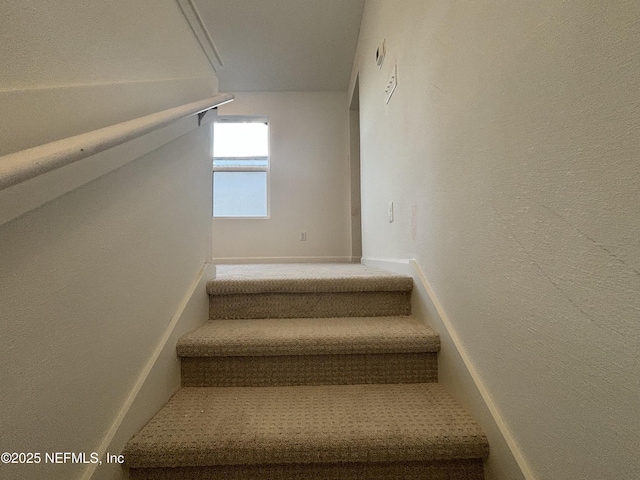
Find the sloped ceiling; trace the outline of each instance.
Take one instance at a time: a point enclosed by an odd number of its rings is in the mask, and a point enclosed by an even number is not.
[[[220,92],[262,91],[342,91],[347,89],[365,0],[196,0],[195,4],[224,62],[224,66],[218,73]]]

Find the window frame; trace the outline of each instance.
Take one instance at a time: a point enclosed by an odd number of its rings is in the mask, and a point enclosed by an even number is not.
[[[212,163],[212,217],[217,220],[231,219],[236,220],[262,220],[270,218],[270,178],[271,156],[271,130],[268,116],[248,116],[227,115],[223,116],[218,116],[212,123],[212,132],[215,132],[215,123],[265,123],[267,126],[267,156],[245,157],[217,157],[214,155],[215,133],[212,133],[213,140],[211,153]],[[214,198],[215,194],[214,189],[214,177],[216,172],[264,172],[266,176],[266,216],[216,216],[215,211]],[[249,160],[266,160],[266,166],[255,165],[237,166],[215,165],[216,159],[227,159],[232,160],[236,159]]]

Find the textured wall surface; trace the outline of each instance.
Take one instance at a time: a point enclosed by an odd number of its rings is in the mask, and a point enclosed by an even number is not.
[[[337,257],[347,261],[351,253],[350,238],[350,183],[347,109],[345,92],[272,92],[268,93],[237,93],[235,101],[219,108],[219,115],[256,115],[269,117],[270,133],[270,167],[269,182],[271,214],[270,219],[214,219],[214,258],[235,257],[245,258],[304,257],[310,258]],[[300,241],[300,235],[303,231],[307,233],[307,241]]]
[[[220,89],[226,91],[344,91],[348,85],[350,69],[355,51],[359,26],[365,0],[324,0],[320,1],[300,0],[281,0],[275,1],[253,0],[232,1],[226,0],[196,0],[196,4],[203,20],[225,61],[225,67],[219,71]]]
[[[637,478],[640,411],[639,379],[640,257],[640,8],[637,2],[618,0],[610,2],[522,2],[370,1],[366,4],[352,81],[359,71],[360,111],[362,132],[363,256],[374,258],[417,258],[536,479]],[[384,87],[396,61],[399,84],[388,105],[384,100]],[[375,64],[375,50],[385,37],[387,54],[381,70]],[[387,203],[395,203],[396,221],[387,222]],[[496,478],[511,478],[498,467],[491,474]]]
[[[217,79],[202,50],[175,0],[163,0],[141,3],[118,0],[103,2],[26,0],[22,2],[4,2],[0,8],[0,130],[0,156],[5,154],[205,98],[217,91]]]
[[[44,452],[96,452],[190,286],[211,253],[210,205],[211,183],[211,135],[208,127],[197,129],[197,119],[190,118],[75,164],[3,191],[0,197],[0,311],[0,412],[0,452],[41,452],[43,461],[38,465],[0,465],[1,479],[78,479],[88,466],[79,463],[45,464]],[[0,21],[0,155],[211,96],[217,89],[216,77],[174,0],[135,4],[118,0],[107,2],[3,2]],[[149,412],[137,407],[133,414],[148,418]],[[73,185],[67,191],[58,189],[58,182]]]
[[[172,316],[184,294],[210,252],[209,201],[200,194],[210,189],[209,131],[202,128],[0,227],[2,258],[0,265],[0,356],[2,360],[0,409],[4,412],[0,440],[2,451],[61,451],[86,452],[95,451]],[[36,478],[75,479],[84,465],[48,465],[0,466],[2,478]],[[185,151],[191,158],[185,162]]]

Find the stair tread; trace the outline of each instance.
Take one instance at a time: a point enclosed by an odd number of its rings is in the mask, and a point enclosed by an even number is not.
[[[218,265],[217,270],[218,274],[216,278],[207,282],[207,291],[209,295],[223,295],[269,293],[319,293],[389,291],[412,291],[413,281],[411,277],[387,272],[359,264],[274,264],[272,265]]]
[[[125,450],[127,466],[135,468],[254,464],[299,463],[424,461],[450,459],[486,458],[489,446],[482,430],[439,384],[424,384],[299,386],[293,387],[193,387],[180,389],[168,403],[128,444]]]
[[[409,316],[384,317],[297,318],[281,319],[211,320],[201,327],[181,337],[177,345],[178,355],[184,357],[209,356],[260,356],[393,353],[438,352],[440,347],[439,335],[416,318]]]

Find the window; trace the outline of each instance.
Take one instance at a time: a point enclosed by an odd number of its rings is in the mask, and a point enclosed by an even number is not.
[[[213,149],[213,217],[251,218],[266,218],[268,214],[268,203],[269,143],[268,121],[264,118],[219,117],[214,124]]]

